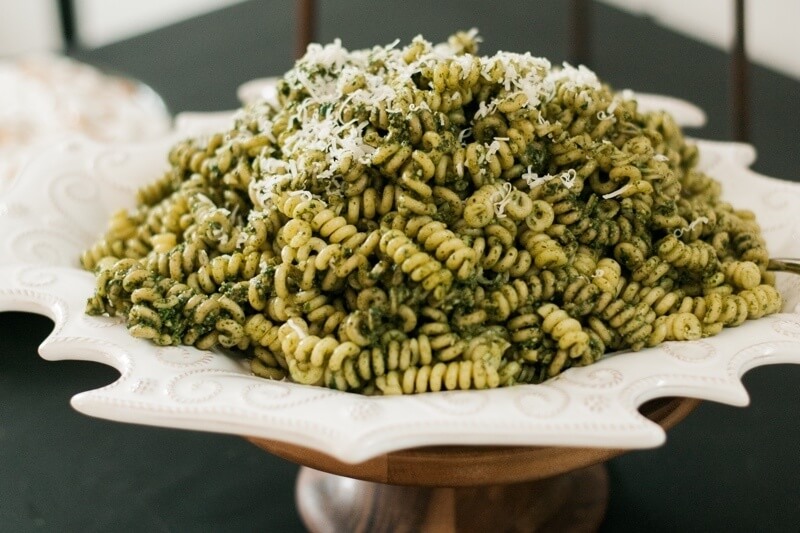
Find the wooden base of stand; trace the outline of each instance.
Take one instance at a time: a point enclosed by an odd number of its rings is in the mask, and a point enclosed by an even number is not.
[[[471,531],[530,532],[596,531],[603,520],[608,502],[608,477],[604,465],[595,465],[550,478],[515,484],[452,488],[419,487],[391,485],[351,479],[303,467],[297,481],[296,498],[300,514],[306,526],[312,533],[343,532],[466,532]]]
[[[608,479],[603,462],[627,451],[615,449],[551,447],[480,447],[450,446],[419,448],[389,453],[359,464],[344,463],[317,451],[281,442],[249,437],[251,442],[271,453],[305,466],[298,477],[296,496],[299,511],[307,527],[313,532],[448,531],[595,531],[603,520],[608,501]],[[686,416],[699,404],[698,399],[666,398],[652,401],[642,406],[641,413],[668,430]]]

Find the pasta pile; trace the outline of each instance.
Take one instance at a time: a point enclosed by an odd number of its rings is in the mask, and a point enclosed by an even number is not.
[[[696,169],[697,153],[667,113],[640,113],[632,94],[614,92],[585,67],[557,66],[528,54],[476,55],[478,39],[473,29],[436,46],[418,36],[407,47],[389,46],[349,52],[339,42],[313,46],[278,83],[278,103],[260,102],[239,111],[229,131],[177,143],[169,154],[170,168],[160,180],[140,190],[136,209],[115,213],[105,237],[82,255],[82,266],[96,272],[97,286],[86,312],[125,317],[130,333],[160,344],[231,348],[248,354],[255,375],[370,394],[396,394],[539,383],[571,367],[592,364],[609,351],[650,347],[671,340],[695,340],[780,310],[782,303],[767,268],[768,254],[753,214],[720,200],[720,184]]]

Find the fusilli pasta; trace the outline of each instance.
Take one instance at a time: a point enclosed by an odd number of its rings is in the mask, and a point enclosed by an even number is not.
[[[86,305],[88,313],[124,316],[131,334],[162,345],[186,344],[208,349],[219,346],[245,352],[255,375],[370,394],[402,394],[538,383],[572,367],[592,364],[610,350],[639,349],[672,340],[695,340],[780,310],[782,301],[767,272],[768,252],[753,214],[722,202],[720,184],[696,168],[697,152],[665,112],[641,113],[634,96],[613,91],[585,67],[557,66],[528,54],[476,55],[478,38],[472,30],[435,45],[418,36],[406,47],[391,45],[349,52],[338,42],[313,46],[277,84],[278,103],[258,102],[238,112],[229,131],[179,142],[168,155],[169,171],[139,192],[137,208],[113,215],[107,233],[80,257],[84,267],[96,272],[97,289]]]

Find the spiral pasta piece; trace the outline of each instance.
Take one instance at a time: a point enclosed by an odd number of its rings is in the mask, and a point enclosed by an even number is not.
[[[425,290],[440,293],[446,292],[452,282],[452,275],[449,270],[444,269],[441,263],[426,253],[421,251],[411,240],[408,236],[397,230],[392,230],[381,236],[380,247],[381,251],[385,254],[413,281],[419,283]]]
[[[653,333],[648,340],[648,345],[654,346],[666,340],[697,340],[702,337],[703,331],[701,323],[695,314],[686,312],[679,312],[659,317],[656,321]]]
[[[438,363],[434,365],[424,365],[417,367],[411,367],[402,372],[392,371],[376,379],[376,386],[384,394],[388,395],[430,392],[436,392],[444,390],[460,390],[494,388],[500,385],[500,376],[497,369],[487,365],[482,361],[458,361],[447,363]]]
[[[455,274],[458,279],[466,279],[473,275],[477,261],[476,252],[442,222],[436,221],[429,217],[423,216],[416,219],[413,224],[407,224],[404,229],[406,234],[421,244],[423,249],[434,257]]]
[[[696,271],[707,269],[712,261],[716,261],[716,254],[713,247],[701,241],[688,244],[683,243],[674,235],[668,235],[658,246],[658,253],[660,258],[672,265],[679,268]]]

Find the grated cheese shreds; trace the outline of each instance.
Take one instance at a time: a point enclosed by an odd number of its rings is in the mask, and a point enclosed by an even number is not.
[[[574,187],[577,176],[577,171],[574,169],[570,169],[562,173],[555,175],[548,174],[541,176],[531,170],[531,166],[529,166],[526,172],[521,175],[521,177],[532,190],[553,179],[559,178],[565,188],[570,189]]]
[[[690,232],[695,227],[700,224],[707,224],[709,223],[709,219],[707,217],[703,216],[699,216],[698,218],[694,220],[689,224],[688,229]]]
[[[692,231],[697,225],[702,224],[709,224],[709,219],[704,216],[700,216],[694,220],[686,227],[680,228],[676,228],[673,232],[674,235],[679,238],[683,236],[684,233]]]
[[[611,199],[621,195],[633,186],[629,183],[610,193],[601,196],[605,199]]]
[[[502,51],[490,56],[475,56],[475,44],[481,40],[474,29],[446,42],[434,45],[418,35],[406,49],[398,48],[399,40],[369,49],[349,51],[338,38],[326,45],[310,44],[306,53],[283,78],[279,93],[279,107],[265,106],[257,118],[257,124],[274,145],[261,156],[260,177],[251,189],[252,195],[267,209],[278,192],[300,188],[317,195],[338,193],[345,186],[341,174],[355,165],[371,166],[377,149],[374,129],[365,117],[379,113],[390,121],[409,122],[420,112],[430,112],[441,129],[451,128],[458,143],[464,145],[472,134],[475,122],[496,112],[503,102],[522,102],[521,112],[529,110],[544,129],[551,125],[543,115],[543,108],[555,95],[559,86],[575,91],[581,99],[600,86],[597,76],[584,66],[574,67],[566,63],[554,67],[546,58]],[[433,67],[450,61],[462,80],[477,68],[481,78],[499,87],[486,98],[475,102],[476,109],[467,124],[453,125],[444,113],[433,111],[425,100],[412,100],[410,96],[428,88],[417,85],[419,79],[433,80]],[[509,142],[509,137],[494,137],[483,143],[479,158],[481,176],[485,175],[488,158],[498,153],[501,141]],[[554,177],[540,177],[529,172],[521,176],[532,188]],[[565,187],[573,187],[574,173],[560,176]],[[463,177],[465,172],[463,162],[454,165],[457,176]],[[617,104],[615,100],[603,111],[611,116]],[[551,130],[543,134],[553,139]]]
[[[497,152],[500,148],[500,141],[495,139],[492,143],[488,144],[485,144],[486,150],[486,156],[488,157],[493,155],[497,153]]]
[[[505,218],[505,207],[511,200],[511,195],[514,189],[511,183],[508,182],[504,182],[501,189],[493,194],[492,198],[495,215],[499,218]]]

